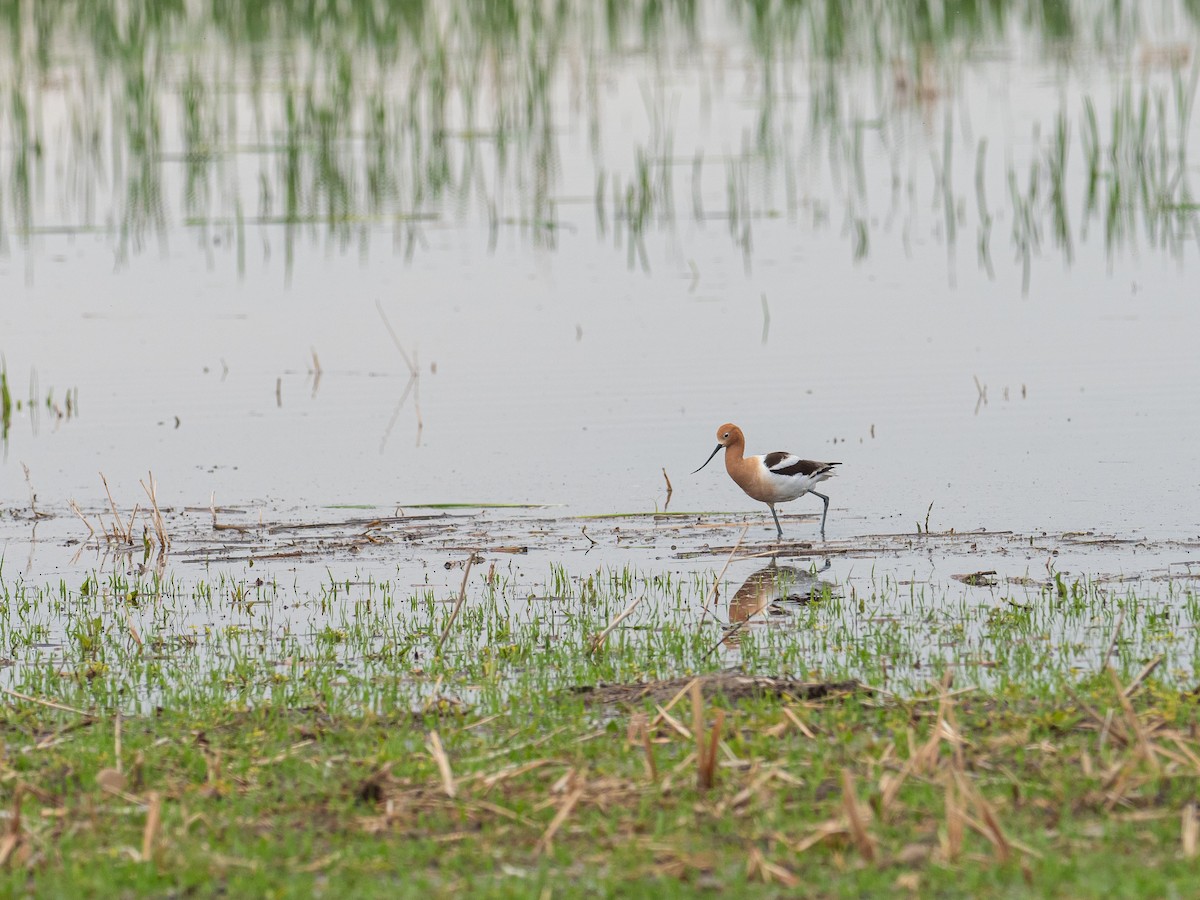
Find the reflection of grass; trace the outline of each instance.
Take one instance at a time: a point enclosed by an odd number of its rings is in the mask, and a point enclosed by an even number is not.
[[[4,358],[0,356],[0,442],[6,447],[14,413],[25,409],[30,417],[30,423],[36,435],[43,409],[47,415],[59,421],[68,421],[79,415],[78,388],[65,390],[61,405],[55,397],[53,388],[42,394],[38,384],[36,371],[31,375],[27,400],[18,399],[14,401]]]
[[[1086,57],[1127,49],[1117,38],[1140,13],[1129,0],[1077,9],[1018,0],[956,7],[955,15],[933,15],[924,5],[895,2],[784,4],[610,2],[604,8],[455,2],[433,15],[419,2],[384,11],[365,0],[350,0],[336,18],[292,1],[270,13],[249,0],[198,7],[165,3],[131,13],[113,0],[100,0],[2,23],[10,46],[30,48],[3,70],[13,88],[0,94],[0,119],[11,123],[0,204],[0,244],[9,232],[26,239],[63,214],[61,197],[84,229],[106,222],[123,257],[164,236],[176,207],[187,225],[231,225],[229,245],[244,267],[247,227],[283,225],[288,267],[302,238],[364,248],[380,224],[391,224],[395,246],[409,256],[425,244],[424,218],[454,225],[485,217],[493,250],[500,223],[511,223],[533,244],[553,248],[561,238],[560,204],[582,185],[562,182],[584,160],[583,191],[593,192],[598,233],[614,239],[630,266],[650,269],[652,236],[677,230],[676,208],[690,208],[694,222],[725,218],[729,240],[751,266],[759,221],[785,213],[791,223],[809,208],[813,225],[840,228],[855,259],[866,259],[879,243],[879,193],[914,224],[931,207],[937,235],[953,250],[963,204],[953,177],[964,170],[951,138],[964,127],[953,88],[975,49],[1017,41]],[[1125,91],[1103,129],[1090,98],[1076,144],[1073,111],[1060,108],[1042,130],[1052,137],[1009,181],[1008,206],[981,215],[978,259],[991,272],[991,222],[1011,212],[1013,244],[1027,275],[1046,234],[1069,263],[1091,217],[1102,223],[1108,248],[1128,246],[1144,231],[1151,245],[1176,252],[1191,215],[1185,171],[1194,77],[1179,73],[1168,90]],[[745,131],[727,134],[713,126],[724,147],[680,147],[673,79],[710,53],[703,26],[727,22],[722,41],[748,57]],[[652,73],[642,86],[648,135],[620,133],[602,87],[632,58]],[[904,183],[924,162],[903,135],[914,116],[932,128],[934,180]],[[48,100],[66,107],[65,146],[48,145],[40,113]],[[1082,144],[1084,179],[1068,179],[1069,161]],[[676,185],[675,168],[692,162],[690,184]],[[1085,215],[1074,225],[1075,194],[1083,190]],[[587,131],[579,146],[563,139],[574,128]],[[863,100],[863,84],[875,84],[877,98]],[[715,85],[708,74],[702,91],[706,105]],[[38,188],[49,180],[55,205]]]
[[[247,225],[277,226],[327,224],[331,225],[344,224],[378,224],[382,223],[436,221],[438,217],[436,213],[402,214],[393,212],[376,216],[365,214],[348,213],[340,217],[332,217],[325,215],[268,216],[237,218],[221,218],[189,217],[183,220],[182,224],[188,227],[228,227]]]
[[[11,393],[9,388],[6,365],[0,360],[0,440],[6,443],[11,423],[13,406]]]

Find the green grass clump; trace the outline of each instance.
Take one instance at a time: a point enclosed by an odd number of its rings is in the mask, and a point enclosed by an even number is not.
[[[1166,896],[1195,882],[1195,800],[1200,783],[1196,704],[1191,697],[1143,683],[1127,709],[1111,679],[1092,676],[1035,697],[1017,690],[957,693],[937,685],[904,701],[862,691],[806,699],[741,691],[727,679],[694,710],[689,696],[586,705],[575,692],[519,696],[467,709],[433,703],[425,713],[330,713],[312,693],[308,707],[173,711],[123,719],[83,716],[19,701],[0,713],[0,802],[8,813],[0,843],[0,893],[78,896],[197,891],[204,895],[308,897],[332,884],[354,896],[503,896],[658,893],[685,897],[701,890],[733,891],[739,896],[883,896],[900,889],[925,895]],[[694,722],[708,742],[720,717],[715,784],[707,791],[698,787]]]

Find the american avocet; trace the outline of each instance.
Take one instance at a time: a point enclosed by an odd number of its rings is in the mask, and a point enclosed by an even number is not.
[[[722,448],[726,449],[725,463],[728,474],[749,497],[769,505],[781,540],[783,535],[774,504],[794,500],[810,492],[823,501],[824,505],[820,529],[822,541],[825,537],[825,524],[829,503],[829,497],[814,490],[815,486],[835,474],[834,469],[840,462],[822,462],[802,459],[790,453],[778,451],[761,456],[744,457],[745,436],[738,426],[726,422],[717,431],[718,445],[705,463],[692,474],[702,470]]]

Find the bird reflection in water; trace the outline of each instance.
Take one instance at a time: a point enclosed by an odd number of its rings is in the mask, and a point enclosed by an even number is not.
[[[753,617],[761,614],[760,622],[772,613],[783,614],[783,609],[773,609],[774,604],[791,604],[804,605],[837,595],[837,588],[834,583],[821,580],[818,576],[832,566],[827,558],[822,567],[816,571],[772,563],[752,573],[730,599],[728,617],[730,627],[723,642],[729,648],[740,645],[740,633]]]

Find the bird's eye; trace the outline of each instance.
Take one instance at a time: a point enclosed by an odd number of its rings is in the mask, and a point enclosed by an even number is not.
[[[729,437],[729,433],[727,432],[723,434],[723,439],[728,439]]]

